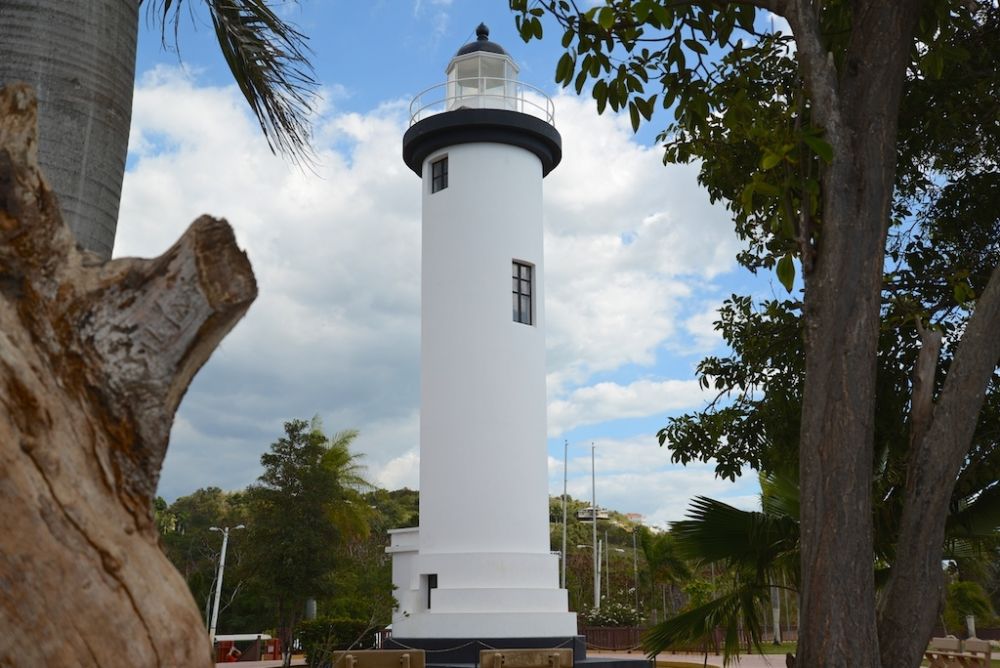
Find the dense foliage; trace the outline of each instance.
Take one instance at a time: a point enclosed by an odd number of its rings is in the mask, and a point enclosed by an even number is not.
[[[334,654],[339,650],[366,648],[373,646],[375,626],[371,621],[330,617],[319,617],[313,620],[304,620],[297,625],[296,633],[304,652],[307,664],[311,668],[327,668],[336,663]]]
[[[658,0],[610,0],[585,6],[563,0],[510,0],[523,39],[542,38],[544,17],[557,22],[565,52],[556,66],[555,80],[592,96],[598,109],[627,110],[635,129],[660,107],[673,115],[660,135],[666,162],[697,162],[700,183],[732,212],[736,234],[746,243],[738,261],[751,271],[772,270],[792,297],[761,303],[736,295],[721,309],[719,325],[733,354],[706,359],[699,368],[701,383],[719,395],[707,409],[671,420],[659,435],[678,461],[716,461],[718,474],[733,479],[746,465],[768,473],[798,474],[801,491],[801,545],[805,663],[812,665],[915,666],[935,618],[925,602],[941,592],[940,554],[962,549],[987,523],[996,526],[997,329],[1000,318],[997,96],[1000,76],[994,57],[1000,37],[1000,10],[994,1],[756,0],[675,3]],[[890,568],[876,609],[874,572],[847,568],[870,558]],[[774,27],[759,8],[788,20],[795,37]]]
[[[305,600],[315,598],[320,615],[363,621],[366,625],[383,626],[390,623],[393,604],[390,557],[384,553],[388,529],[417,525],[417,493],[406,489],[391,491],[373,489],[364,481],[357,456],[350,451],[353,431],[326,438],[318,422],[288,421],[285,433],[261,459],[265,470],[257,484],[239,492],[224,492],[217,488],[200,489],[169,504],[159,498],[154,509],[164,551],[185,578],[208,623],[222,537],[208,528],[245,525],[247,529],[230,531],[219,617],[218,633],[278,632],[292,628],[305,612]]]

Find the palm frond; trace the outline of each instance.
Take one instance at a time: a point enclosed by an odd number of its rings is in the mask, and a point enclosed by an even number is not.
[[[643,651],[652,659],[657,654],[675,647],[688,647],[693,644],[714,641],[714,633],[717,628],[722,630],[724,664],[728,665],[740,656],[740,630],[748,635],[752,643],[759,649],[761,638],[761,620],[765,611],[768,594],[767,587],[750,583],[745,584],[702,605],[668,619],[652,627],[642,638]]]
[[[307,37],[276,15],[269,0],[205,0],[223,56],[239,88],[257,119],[272,152],[280,153],[297,163],[310,164],[312,160],[310,115],[312,111],[312,102],[317,86],[308,57]],[[168,23],[174,25],[175,38],[184,0],[152,0],[148,12],[161,18],[164,37]]]
[[[791,564],[795,559],[778,560],[783,556],[798,555],[798,522],[787,516],[771,516],[764,513],[740,510],[716,500],[700,496],[693,499],[687,513],[688,520],[671,523],[671,530],[683,555],[703,563],[724,562],[739,569],[748,569],[755,573],[758,580],[766,580],[765,573],[774,571],[776,563]]]
[[[1000,523],[1000,484],[995,484],[979,492],[974,498],[964,500],[954,512],[947,518],[947,535],[971,540],[977,538],[996,538]]]
[[[800,507],[799,502],[799,487],[796,473],[780,472],[759,473],[759,480],[761,488],[761,505],[763,513],[774,516],[786,516],[798,520]]]
[[[691,575],[690,569],[687,563],[679,553],[675,538],[671,533],[664,533],[654,534],[647,529],[640,533],[640,545],[650,569],[658,579],[670,582],[678,582],[687,580]]]

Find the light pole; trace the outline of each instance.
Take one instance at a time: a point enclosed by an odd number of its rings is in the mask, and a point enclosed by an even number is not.
[[[600,566],[604,547],[602,539],[597,541],[596,545],[577,544],[577,549],[592,549],[596,557],[595,563],[598,565],[594,575],[595,595],[595,603],[594,608],[597,609],[600,607],[600,594],[602,571]]]
[[[639,607],[639,584],[638,573],[637,550],[637,545],[636,534],[638,527],[634,526],[632,531],[633,545],[633,555],[634,577],[635,607],[636,612],[638,613]]]
[[[606,587],[607,595],[610,600],[611,593],[610,590],[611,581],[610,558],[610,553],[612,550],[608,541],[606,532],[605,540],[608,547],[606,551],[607,554],[606,559],[606,578],[607,582]],[[625,554],[626,550],[622,548],[612,548],[616,552]]]
[[[592,494],[591,517],[592,527],[593,563],[594,589],[594,608],[599,610],[600,604],[600,564],[599,545],[597,537],[597,519],[596,486],[595,446],[592,442]]]
[[[224,569],[230,528],[226,527],[221,529],[217,527],[209,527],[210,531],[223,532],[223,539],[220,557],[213,610],[209,633],[211,642],[214,646],[215,640],[221,593]],[[232,528],[235,529],[244,529],[245,525],[241,524]]]
[[[562,555],[561,588],[566,590],[567,533],[567,492],[568,470],[568,440],[564,440],[564,485],[562,503],[563,516],[562,523]]]

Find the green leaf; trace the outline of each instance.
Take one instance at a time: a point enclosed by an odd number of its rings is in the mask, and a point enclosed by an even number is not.
[[[597,104],[597,109],[599,114],[603,113],[606,107],[608,100],[608,88],[606,82],[602,79],[596,82],[591,93]]]
[[[827,163],[831,163],[833,156],[833,150],[832,146],[821,138],[808,135],[804,135],[803,140],[808,146],[815,153]]]
[[[560,58],[557,64],[555,78],[557,83],[565,85],[569,83],[572,79],[574,67],[573,57],[568,53],[564,53]]]
[[[778,262],[776,268],[776,274],[778,279],[790,294],[793,287],[795,275],[795,269],[793,260],[791,254],[785,254]]]
[[[693,51],[702,55],[707,55],[708,51],[706,47],[697,40],[691,39],[685,39],[684,43],[687,47]]]
[[[783,161],[783,156],[765,148],[765,152],[761,160],[761,168],[766,171],[771,169]]]
[[[662,27],[669,27],[673,22],[673,16],[672,12],[662,5],[657,2],[651,5],[651,9],[653,16]]]
[[[606,6],[601,8],[598,13],[598,22],[600,26],[606,30],[611,29],[615,22],[615,17],[613,9],[610,7]]]
[[[640,113],[637,105],[635,101],[629,101],[629,111],[631,123],[634,132],[637,132],[640,126]]]

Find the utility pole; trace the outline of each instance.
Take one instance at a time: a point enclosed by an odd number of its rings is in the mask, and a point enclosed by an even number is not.
[[[610,555],[611,551],[610,544],[608,541],[608,532],[606,529],[604,538],[605,554],[605,584],[606,596],[610,599],[610,586],[611,582],[610,559]]]
[[[638,529],[638,526],[633,526],[633,530],[632,534],[633,540],[634,589],[635,609],[638,614],[639,608],[639,584],[638,573],[637,550],[637,544],[636,533]]]
[[[564,485],[562,503],[563,516],[562,523],[562,555],[561,588],[566,590],[567,556],[567,493],[568,471],[568,440],[564,440]]]
[[[599,573],[600,561],[599,548],[597,536],[597,518],[596,487],[595,446],[592,442],[592,501],[591,510],[592,532],[593,560],[594,592],[594,609],[600,609],[600,571]]]
[[[225,562],[230,528],[226,527],[221,529],[217,527],[210,527],[209,530],[223,533],[223,541],[221,549],[213,610],[209,632],[211,642],[214,647],[217,625]],[[244,529],[245,525],[240,524],[233,528],[234,530],[239,529]]]

